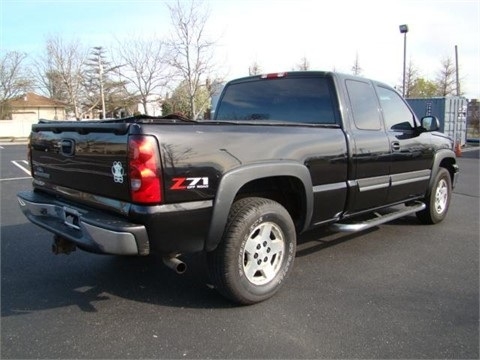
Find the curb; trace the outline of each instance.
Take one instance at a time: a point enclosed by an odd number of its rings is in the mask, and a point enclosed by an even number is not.
[[[13,142],[22,141],[26,141],[28,140],[28,136],[19,137],[13,136],[0,136],[0,142]]]
[[[0,145],[9,145],[24,144],[28,142],[28,137],[0,137]]]
[[[461,151],[462,153],[467,152],[471,152],[476,151],[480,149],[480,147],[476,146],[475,147],[471,147],[461,148]]]

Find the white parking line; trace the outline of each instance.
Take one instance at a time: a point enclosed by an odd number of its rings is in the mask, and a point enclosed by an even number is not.
[[[28,166],[28,161],[24,160],[20,160],[18,161],[11,161],[12,163],[13,164],[19,168],[23,171],[28,175],[30,176],[31,174],[30,170],[27,168],[19,164],[21,163],[26,164],[24,165]]]
[[[23,180],[27,179],[31,179],[30,175],[29,177],[22,177],[12,178],[0,179],[0,182],[9,181]]]

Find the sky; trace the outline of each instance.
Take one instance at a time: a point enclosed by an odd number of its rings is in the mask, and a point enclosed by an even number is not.
[[[350,74],[357,55],[362,75],[397,87],[402,83],[404,36],[399,30],[399,25],[407,24],[409,28],[407,35],[407,63],[412,62],[419,72],[420,76],[433,81],[438,73],[443,59],[450,58],[455,62],[455,47],[457,45],[461,90],[467,98],[480,98],[480,0],[245,0],[204,0],[204,6],[209,12],[206,28],[206,36],[215,43],[214,61],[219,75],[227,80],[248,75],[248,68],[256,62],[264,73],[290,71],[304,58],[308,60],[311,70],[333,70]],[[86,46],[112,47],[116,41],[140,36],[166,38],[173,32],[167,5],[169,0],[0,0],[0,49],[8,51],[22,51],[33,57],[43,51],[46,38],[59,35],[66,40],[79,40]]]

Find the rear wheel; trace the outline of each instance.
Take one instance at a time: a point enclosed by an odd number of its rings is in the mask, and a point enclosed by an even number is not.
[[[277,202],[268,199],[251,197],[242,199],[234,203],[231,209],[222,241],[216,249],[208,254],[208,266],[211,279],[218,291],[228,298],[240,304],[251,304],[262,301],[272,296],[278,291],[291,270],[295,256],[296,236],[294,224],[287,210]]]
[[[449,172],[444,168],[440,168],[436,176],[432,187],[429,193],[425,199],[427,208],[417,213],[417,217],[422,223],[429,224],[434,224],[442,221],[446,216],[450,202],[452,189],[451,180]]]

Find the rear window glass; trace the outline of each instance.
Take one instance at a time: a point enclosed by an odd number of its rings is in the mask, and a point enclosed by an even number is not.
[[[277,79],[263,79],[228,85],[216,113],[216,120],[255,120],[278,121],[297,123],[320,124],[336,124],[336,117],[335,102],[332,93],[329,79],[320,77],[314,78],[286,78]]]
[[[346,84],[353,112],[354,121],[357,128],[363,130],[381,130],[381,121],[379,113],[376,95],[373,88],[369,83],[353,80],[347,80]]]

